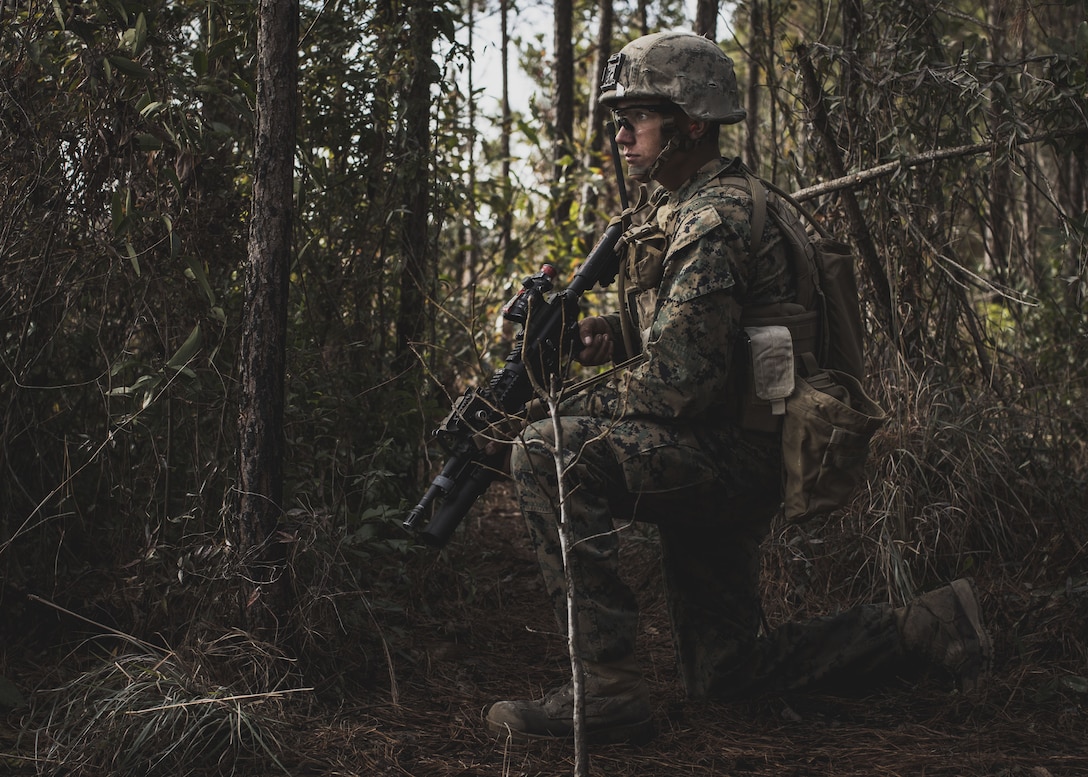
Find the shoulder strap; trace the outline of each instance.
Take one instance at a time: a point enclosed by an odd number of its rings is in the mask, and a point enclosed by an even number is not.
[[[742,165],[738,173],[732,173],[722,178],[722,181],[733,185],[742,190],[747,189],[752,201],[752,213],[750,221],[750,254],[754,256],[760,251],[763,246],[762,240],[767,216],[767,200],[766,191],[761,180],[751,173],[746,166]]]
[[[803,216],[822,238],[831,239],[831,234],[815,218],[813,214],[808,210],[791,194],[771,182],[759,180],[769,189],[792,206],[799,213]]]
[[[759,180],[745,169],[744,174],[748,182],[753,205],[753,209],[751,221],[751,228],[750,251],[754,257],[762,247],[762,238],[766,222],[767,206],[766,191]]]
[[[742,166],[742,174],[726,176],[725,181],[748,189],[752,202],[750,253],[754,257],[762,247],[762,239],[768,213],[779,226],[783,237],[794,249],[790,252],[792,266],[798,283],[798,302],[811,310],[822,295],[818,273],[813,256],[805,249],[809,242],[798,219],[793,219],[796,229],[790,227],[789,223],[775,207],[769,205],[768,189],[793,206],[811,222],[823,238],[829,235],[815,220],[811,213],[800,206],[791,195],[784,192],[778,187],[754,175],[746,166]]]
[[[828,333],[824,295],[816,257],[816,250],[797,216],[785,217],[782,200],[770,198],[768,189],[783,198],[781,190],[743,168],[743,176],[729,176],[730,182],[748,188],[752,201],[750,253],[754,257],[762,246],[762,238],[767,218],[773,218],[789,248],[789,259],[797,285],[795,302],[799,307],[815,316],[816,329],[811,332],[791,331],[796,341],[808,342],[815,353],[826,353],[826,340]],[[780,304],[745,309],[745,317],[750,320],[761,319],[773,320],[787,315]],[[828,233],[814,221],[812,215],[798,205],[791,196],[785,195],[784,199],[814,224],[823,237]],[[802,319],[791,313],[795,324]]]

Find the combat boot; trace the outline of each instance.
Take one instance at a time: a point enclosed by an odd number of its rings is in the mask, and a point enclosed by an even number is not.
[[[633,657],[621,661],[601,664],[585,662],[585,720],[587,740],[592,743],[640,742],[648,741],[654,735],[654,725],[644,682]],[[487,727],[499,737],[519,741],[574,738],[574,697],[572,683],[551,690],[542,700],[500,701],[492,705],[485,718]]]
[[[908,653],[949,672],[966,691],[976,688],[981,678],[990,668],[993,650],[992,641],[984,626],[981,609],[973,580],[959,579],[949,585],[926,594],[896,611],[897,624],[904,649]]]

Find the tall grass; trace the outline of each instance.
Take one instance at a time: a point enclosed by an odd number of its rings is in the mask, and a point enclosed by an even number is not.
[[[844,513],[798,526],[780,526],[768,543],[766,576],[768,615],[778,621],[865,601],[887,601],[901,605],[918,594],[961,576],[974,576],[994,600],[1025,606],[1021,599],[1040,596],[1071,618],[1076,608],[1075,592],[1087,582],[1083,549],[1088,546],[1084,473],[1088,471],[1088,456],[1079,431],[1085,424],[1085,409],[1066,405],[1059,413],[1040,404],[1070,395],[1070,391],[1051,390],[1049,399],[1027,390],[1011,398],[982,388],[914,375],[909,392],[892,385],[877,387],[890,421],[875,437],[870,454],[868,487]],[[1088,661],[1088,642],[1082,634],[1062,641],[1061,657],[1074,663]],[[1006,614],[999,607],[990,610],[1000,622]]]

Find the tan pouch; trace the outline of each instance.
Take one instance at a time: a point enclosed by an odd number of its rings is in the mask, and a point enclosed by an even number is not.
[[[828,370],[808,378],[798,378],[795,392],[787,401],[786,413],[782,428],[782,446],[784,474],[783,512],[787,521],[798,522],[847,506],[865,478],[865,467],[870,439],[887,418],[882,409],[867,396],[859,381],[847,373]]]
[[[768,403],[771,415],[780,416],[786,413],[786,399],[794,392],[795,378],[795,369],[792,338],[790,330],[784,326],[745,327],[749,342],[753,391],[757,399]]]

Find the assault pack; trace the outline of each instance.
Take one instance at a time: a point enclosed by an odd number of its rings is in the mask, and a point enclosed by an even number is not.
[[[724,181],[749,191],[753,202],[751,254],[758,254],[767,217],[773,218],[788,243],[798,285],[797,302],[744,308],[741,324],[744,334],[740,358],[733,360],[740,375],[738,421],[743,428],[770,431],[781,429],[784,480],[783,509],[785,520],[798,523],[848,505],[863,481],[870,439],[886,418],[883,410],[864,391],[863,327],[854,269],[854,255],[848,246],[830,236],[805,209],[780,190],[746,171]],[[796,213],[802,213],[818,233],[810,236]]]

